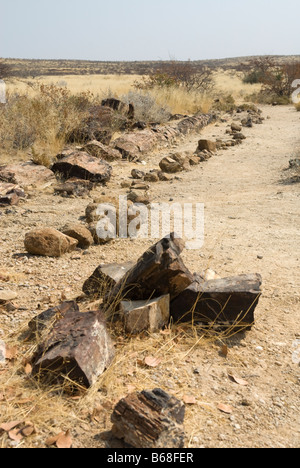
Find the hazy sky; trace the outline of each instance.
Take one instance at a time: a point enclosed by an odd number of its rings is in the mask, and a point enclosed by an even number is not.
[[[172,57],[178,60],[220,58],[253,55],[281,55],[300,54],[300,0],[104,0],[0,0],[0,56],[7,58],[76,59],[115,61],[128,60],[167,60]]]

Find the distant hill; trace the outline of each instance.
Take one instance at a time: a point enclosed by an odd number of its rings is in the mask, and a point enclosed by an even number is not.
[[[161,69],[165,65],[170,63],[170,61],[134,61],[130,62],[126,61],[122,62],[89,61],[81,60],[56,60],[4,59],[4,61],[10,65],[12,76],[26,78],[46,75],[51,76],[101,74],[103,75],[112,74],[123,74],[146,75],[153,71]],[[253,59],[258,58],[257,56],[248,56],[213,60],[203,60],[190,62],[196,67],[194,68],[205,66],[213,68],[232,69],[241,69],[242,65]],[[300,62],[300,54],[293,56],[273,56],[279,63],[296,62]]]

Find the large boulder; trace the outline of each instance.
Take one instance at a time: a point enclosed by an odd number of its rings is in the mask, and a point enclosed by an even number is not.
[[[26,251],[31,254],[36,255],[54,257],[59,257],[68,252],[75,250],[79,242],[75,239],[67,236],[53,228],[44,227],[44,228],[34,229],[26,234],[25,237],[24,243]]]
[[[106,183],[110,179],[112,171],[112,167],[105,161],[94,157],[84,152],[79,151],[71,154],[56,162],[52,167],[52,171],[56,173],[61,174],[67,179],[71,177],[87,180],[97,183]]]

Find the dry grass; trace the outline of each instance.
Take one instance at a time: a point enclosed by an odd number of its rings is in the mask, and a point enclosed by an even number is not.
[[[216,85],[215,92],[221,96],[226,95],[231,95],[238,104],[245,102],[248,96],[255,93],[259,93],[261,89],[261,84],[245,84],[243,81],[243,73],[228,71],[220,70],[214,73],[214,78]]]
[[[12,445],[18,447],[43,447],[48,437],[70,429],[77,445],[99,446],[99,442],[93,442],[93,436],[110,429],[110,417],[114,406],[118,401],[129,393],[159,387],[180,399],[191,392],[187,363],[209,351],[217,355],[236,333],[234,326],[226,331],[217,330],[213,324],[204,328],[193,323],[170,325],[168,329],[153,334],[143,333],[134,337],[124,335],[122,326],[115,324],[109,328],[115,341],[116,353],[113,363],[93,387],[87,390],[66,377],[63,386],[48,386],[37,376],[33,379],[26,366],[43,337],[37,335],[32,342],[27,337],[27,322],[22,327],[12,332],[4,329],[2,338],[11,350],[17,348],[17,356],[0,367],[0,409],[1,415],[0,424],[18,420],[31,422],[35,428],[35,434],[16,442],[11,441],[7,433],[0,433],[0,444],[2,448]],[[215,402],[208,399],[204,401],[200,389],[192,389],[198,405],[187,407],[185,428],[189,440],[193,434],[199,432],[199,418],[203,410],[216,411]],[[154,356],[157,360],[157,367],[150,368],[144,363],[147,356]],[[44,330],[43,336],[47,335],[48,330]],[[172,383],[173,389],[169,391]]]

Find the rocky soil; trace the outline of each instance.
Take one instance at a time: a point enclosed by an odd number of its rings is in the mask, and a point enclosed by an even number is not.
[[[299,305],[300,301],[300,185],[285,182],[285,170],[299,148],[299,114],[291,107],[263,107],[264,124],[242,130],[247,138],[241,145],[219,150],[211,159],[178,174],[176,180],[150,183],[150,195],[152,201],[205,203],[205,241],[202,249],[185,251],[182,257],[190,270],[196,273],[210,267],[222,277],[245,273],[261,273],[263,280],[263,293],[256,311],[256,322],[251,331],[212,343],[204,339],[187,348],[184,338],[176,344],[177,359],[173,360],[174,349],[162,354],[164,358],[158,367],[139,371],[140,354],[144,339],[144,353],[155,343],[158,355],[167,341],[166,335],[138,338],[136,343],[117,344],[119,353],[128,353],[129,359],[120,366],[114,365],[114,384],[110,384],[111,393],[99,391],[92,405],[102,404],[104,414],[95,421],[83,409],[73,426],[49,414],[49,421],[44,421],[30,441],[31,446],[44,446],[48,428],[58,433],[62,427],[71,430],[74,447],[105,447],[99,434],[111,428],[109,401],[114,403],[130,389],[161,388],[180,399],[186,396],[193,396],[192,404],[188,404],[185,421],[186,433],[186,447],[247,447],[254,448],[285,447],[292,448],[300,445],[299,411],[300,355]],[[19,329],[38,313],[66,299],[71,299],[82,294],[82,285],[100,263],[124,262],[134,260],[153,244],[153,239],[117,240],[102,246],[92,246],[87,250],[68,253],[59,258],[39,257],[27,254],[24,248],[24,235],[34,227],[47,226],[61,230],[66,224],[83,219],[87,204],[105,194],[126,194],[126,188],[121,188],[121,183],[128,180],[132,169],[150,170],[156,168],[163,157],[168,155],[170,149],[160,149],[144,156],[145,165],[124,161],[112,162],[113,177],[106,187],[99,187],[88,196],[80,198],[65,198],[54,195],[51,187],[39,192],[31,190],[27,199],[17,206],[0,209],[1,242],[0,247],[0,287],[16,293],[15,310],[0,309],[1,327],[5,332]],[[225,132],[233,118],[227,115],[226,121],[211,125],[201,131],[201,138],[226,139]],[[174,145],[172,151],[196,151],[200,134],[191,134]],[[4,401],[0,401],[0,419],[8,420]],[[2,446],[17,446],[5,435],[0,435]],[[74,412],[78,406],[77,400],[69,404]],[[220,410],[220,404],[226,405],[227,412]],[[239,383],[240,378],[247,380],[247,385]],[[237,377],[238,383],[227,374]]]

